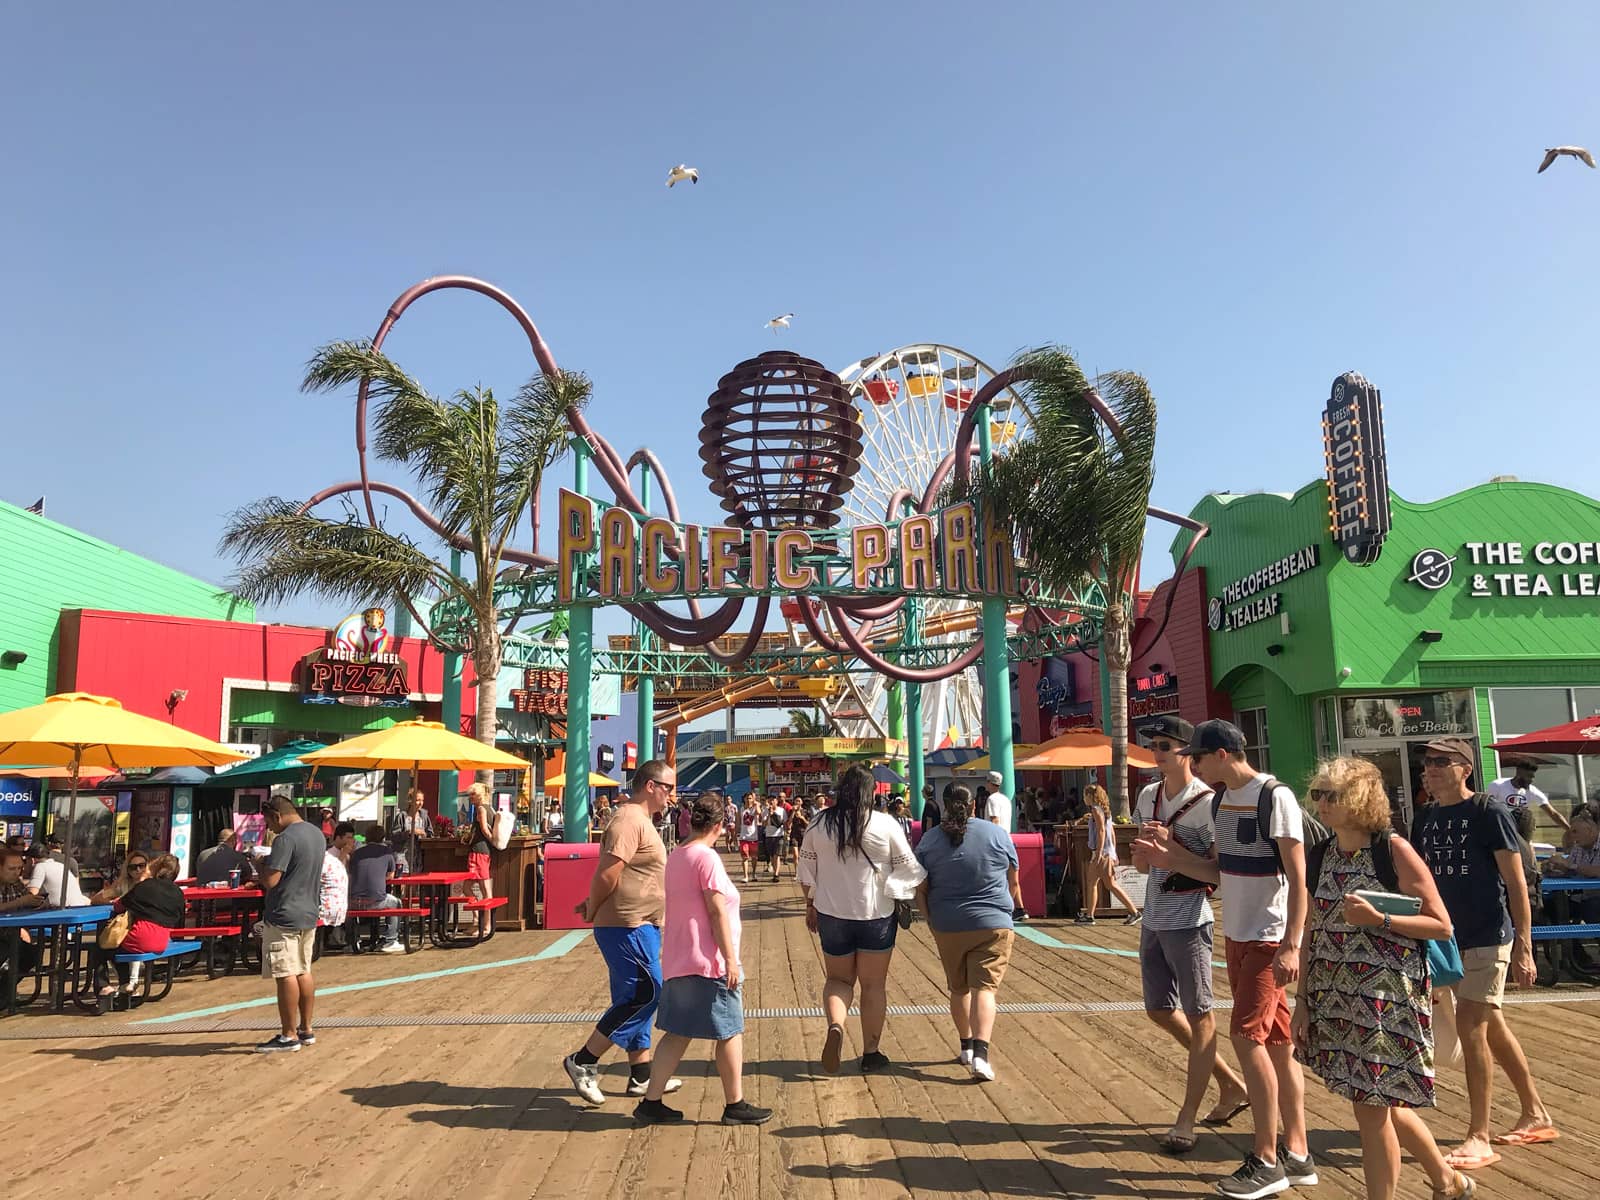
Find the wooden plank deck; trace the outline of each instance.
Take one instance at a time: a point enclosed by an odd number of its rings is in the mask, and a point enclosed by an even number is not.
[[[162,1005],[98,1019],[24,1014],[0,1022],[0,1093],[8,1097],[5,1154],[18,1197],[152,1194],[224,1200],[245,1196],[695,1197],[1185,1197],[1209,1195],[1215,1178],[1235,1165],[1250,1141],[1247,1121],[1202,1141],[1184,1160],[1162,1156],[1152,1139],[1168,1125],[1182,1087],[1182,1054],[1139,1013],[1135,931],[1110,923],[1087,929],[1049,920],[1032,926],[1065,947],[1019,940],[1001,1002],[1099,1009],[1002,1014],[993,1048],[998,1081],[978,1086],[958,1067],[937,958],[923,925],[902,936],[890,981],[890,1004],[934,1011],[891,1016],[883,1047],[895,1066],[884,1075],[823,1077],[814,1066],[824,1028],[818,1015],[757,1015],[746,1025],[746,1096],[777,1111],[763,1129],[721,1127],[721,1097],[708,1047],[692,1049],[676,1100],[695,1124],[636,1130],[625,1097],[592,1110],[573,1097],[558,1061],[587,1035],[582,1015],[604,1006],[604,971],[592,942],[549,932],[501,935],[482,948],[391,957],[329,958],[319,965],[319,1044],[298,1054],[266,1057],[250,1050],[276,1018],[263,1005],[156,1025],[142,1022],[266,998],[269,986],[258,979],[182,980]],[[1564,1137],[1550,1146],[1507,1151],[1502,1165],[1479,1176],[1482,1196],[1589,1198],[1597,1193],[1594,1046],[1600,1043],[1600,994],[1565,988],[1507,1008]],[[821,956],[802,922],[798,892],[789,880],[744,889],[748,1011],[816,1009]],[[1308,1116],[1326,1200],[1360,1196],[1359,1147],[1348,1107],[1308,1078]],[[1463,1080],[1447,1072],[1431,1125],[1446,1145],[1465,1128]],[[1513,1120],[1514,1098],[1501,1077],[1497,1086],[1496,1127]],[[1408,1168],[1400,1194],[1418,1200],[1429,1195],[1423,1175]],[[616,1055],[603,1072],[607,1093],[620,1093],[625,1075]],[[390,980],[395,983],[332,994],[337,986]],[[846,1054],[860,1053],[853,1021]]]

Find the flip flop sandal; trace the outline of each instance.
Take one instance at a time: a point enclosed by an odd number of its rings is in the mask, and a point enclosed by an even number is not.
[[[1447,1192],[1435,1188],[1432,1193],[1433,1200],[1472,1200],[1476,1193],[1476,1185],[1475,1180],[1457,1170],[1453,1172],[1456,1180],[1460,1181],[1462,1190]]]
[[[1457,1171],[1472,1171],[1484,1169],[1498,1163],[1503,1159],[1500,1154],[1491,1152],[1490,1154],[1475,1156],[1449,1155],[1445,1160],[1448,1166]]]
[[[1251,1106],[1247,1099],[1238,1102],[1225,1113],[1217,1116],[1208,1115],[1201,1118],[1202,1124],[1214,1127],[1226,1126],[1236,1117]]]
[[[1496,1145],[1519,1146],[1537,1145],[1556,1141],[1560,1136],[1559,1131],[1551,1126],[1542,1126],[1524,1130],[1512,1130],[1504,1134],[1491,1138],[1491,1142]]]
[[[1183,1156],[1193,1151],[1197,1144],[1197,1138],[1193,1135],[1180,1135],[1171,1132],[1158,1139],[1158,1144],[1166,1153],[1176,1156]]]

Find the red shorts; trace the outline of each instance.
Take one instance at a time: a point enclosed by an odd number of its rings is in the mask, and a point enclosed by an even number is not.
[[[1230,1032],[1231,1037],[1267,1045],[1291,1044],[1290,1013],[1285,989],[1274,981],[1273,962],[1280,944],[1267,942],[1237,942],[1229,938],[1226,942],[1227,975],[1233,998]]]
[[[488,880],[490,876],[490,855],[481,853],[469,853],[467,857],[467,867],[470,878],[474,880]]]
[[[125,953],[161,953],[167,949],[170,942],[171,930],[154,922],[142,919],[132,921],[124,941],[117,951]]]
[[[754,860],[757,856],[759,847],[759,843],[755,841],[746,841],[740,840],[739,847],[742,859]]]

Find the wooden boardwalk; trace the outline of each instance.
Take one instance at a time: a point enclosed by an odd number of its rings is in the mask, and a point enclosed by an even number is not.
[[[296,1055],[256,1056],[250,1048],[275,1021],[270,1007],[230,1008],[269,995],[260,979],[184,980],[162,1005],[99,1019],[25,1014],[0,1022],[0,1093],[6,1097],[7,1194],[23,1197],[149,1195],[226,1200],[247,1196],[608,1197],[1184,1197],[1210,1195],[1213,1179],[1234,1167],[1250,1141],[1247,1122],[1203,1140],[1184,1160],[1162,1156],[1153,1139],[1169,1125],[1182,1084],[1181,1053],[1139,1013],[1135,931],[1110,923],[1087,929],[1048,920],[1031,926],[1041,940],[1019,941],[1001,1001],[1035,1008],[1001,1016],[993,1049],[998,1081],[978,1086],[958,1068],[936,955],[923,925],[902,936],[890,982],[891,1016],[883,1047],[895,1066],[882,1076],[818,1073],[820,952],[802,923],[798,892],[789,880],[745,888],[746,1032],[746,1096],[777,1111],[763,1129],[721,1127],[721,1094],[707,1051],[691,1054],[676,1101],[697,1124],[636,1130],[625,1097],[592,1110],[573,1097],[558,1060],[586,1036],[585,1016],[604,1005],[604,972],[591,938],[548,932],[502,935],[474,950],[326,959],[320,966],[319,1044]],[[1598,1194],[1595,1045],[1600,1045],[1600,995],[1567,988],[1508,1009],[1564,1136],[1551,1146],[1513,1151],[1480,1178],[1480,1196],[1587,1199]],[[1324,1178],[1313,1194],[1328,1199],[1362,1196],[1358,1144],[1348,1107],[1308,1078],[1311,1141]],[[1461,1076],[1441,1077],[1441,1109],[1429,1119],[1446,1144],[1465,1128]],[[625,1073],[614,1055],[602,1076],[607,1093],[621,1093]],[[1500,1079],[1495,1125],[1512,1121],[1514,1099]],[[1425,1179],[1412,1167],[1402,1181],[1402,1196],[1426,1198]],[[853,1021],[846,1054],[860,1052]]]

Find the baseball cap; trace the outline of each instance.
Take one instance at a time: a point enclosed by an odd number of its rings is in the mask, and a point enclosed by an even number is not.
[[[1189,722],[1175,715],[1165,715],[1156,718],[1144,727],[1139,736],[1139,740],[1146,743],[1158,738],[1165,738],[1186,745],[1194,738],[1195,727]]]
[[[1002,784],[1004,780],[1003,775],[997,771],[990,771],[987,775],[987,782],[992,786],[998,786]]]
[[[1230,722],[1220,719],[1210,719],[1195,727],[1189,743],[1179,753],[1186,756],[1211,753],[1220,750],[1238,753],[1245,751],[1246,741],[1241,730]]]
[[[1475,766],[1472,748],[1468,742],[1459,738],[1447,737],[1426,742],[1424,749],[1451,758],[1470,771]]]

